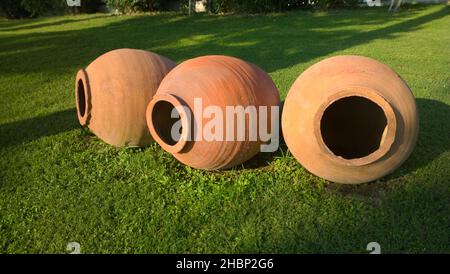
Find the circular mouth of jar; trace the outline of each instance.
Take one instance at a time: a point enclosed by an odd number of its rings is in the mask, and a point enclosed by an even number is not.
[[[315,133],[320,146],[332,160],[341,164],[358,166],[365,165],[372,163],[384,156],[389,150],[395,138],[396,128],[396,120],[394,111],[388,102],[374,91],[368,88],[356,87],[352,87],[336,93],[331,97],[320,107],[315,120]]]
[[[77,104],[77,108],[81,117],[84,117],[86,113],[86,98],[84,84],[82,80],[83,79],[79,79],[77,83],[77,98],[76,102]]]
[[[89,84],[87,76],[86,71],[82,69],[77,72],[75,87],[75,95],[77,114],[79,121],[82,126],[86,125],[88,122],[88,117],[90,113],[90,95]]]
[[[146,115],[147,119],[147,123],[151,134],[155,141],[165,150],[171,153],[178,153],[184,148],[187,143],[190,130],[189,126],[188,111],[186,106],[175,96],[168,94],[156,94],[148,106]]]

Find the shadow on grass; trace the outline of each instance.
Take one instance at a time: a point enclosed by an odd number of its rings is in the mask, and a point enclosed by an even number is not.
[[[75,109],[70,109],[56,112],[44,116],[40,116],[20,121],[0,125],[0,144],[2,148],[5,148],[36,140],[43,137],[53,135],[72,130],[78,126],[77,118]]]
[[[105,26],[74,30],[43,33],[45,32],[14,35],[4,35],[0,39],[0,49],[3,54],[5,73],[26,73],[47,71],[57,73],[64,69],[75,70],[88,64],[101,54],[110,50],[124,47],[150,50],[166,56],[178,62],[201,55],[216,54],[236,56],[257,64],[268,72],[272,72],[328,55],[332,53],[377,39],[391,39],[404,33],[418,29],[424,24],[448,15],[448,7],[443,7],[437,11],[397,23],[396,20],[410,17],[420,10],[416,9],[404,11],[393,16],[382,11],[361,10],[349,11],[345,13],[331,12],[325,17],[309,12],[297,12],[268,16],[223,16],[201,15],[189,17],[177,15],[131,16]],[[40,63],[39,67],[33,66],[17,66],[18,58],[31,64]],[[362,24],[373,30],[366,31],[353,27]],[[387,22],[394,23],[380,28],[375,26]],[[336,30],[328,31],[331,23]],[[41,62],[44,56],[47,62]]]
[[[419,111],[419,117],[420,121],[419,130],[419,135],[416,147],[410,157],[399,170],[397,177],[414,171],[426,165],[443,153],[450,150],[450,124],[448,120],[450,116],[450,106],[442,102],[434,100],[418,98],[416,100]]]
[[[67,16],[66,19],[60,20],[51,20],[52,18],[28,19],[16,20],[12,20],[4,21],[0,22],[0,31],[7,32],[19,31],[24,30],[29,30],[46,27],[59,26],[66,24],[76,23],[84,21],[93,20],[100,18],[104,18],[110,15],[104,15],[102,16],[93,16],[82,18],[75,16],[71,18]]]

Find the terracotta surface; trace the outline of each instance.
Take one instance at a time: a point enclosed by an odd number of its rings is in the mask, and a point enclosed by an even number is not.
[[[145,117],[146,108],[156,91],[162,79],[176,64],[166,58],[147,51],[130,49],[119,49],[105,53],[92,62],[86,69],[79,70],[76,77],[75,88],[76,103],[79,122],[83,126],[87,126],[94,134],[107,143],[116,146],[144,146],[150,144],[152,140],[147,128]]]
[[[199,128],[207,124],[212,118],[204,118],[194,112],[194,98],[202,98],[203,109],[209,106],[218,106],[225,114],[225,107],[239,105],[245,107],[252,105],[257,106],[278,106],[280,102],[277,89],[270,77],[263,71],[256,66],[236,58],[224,56],[203,56],[186,61],[175,68],[164,78],[155,96],[147,108],[147,121],[151,134],[161,147],[170,153],[181,162],[195,168],[211,170],[230,168],[246,161],[258,153],[260,149],[261,140],[249,141],[249,128],[245,127],[246,135],[245,141],[239,141],[195,140],[187,141],[187,136],[194,137],[194,127]],[[179,140],[173,140],[168,134],[175,120],[170,120],[170,111],[176,106],[186,106],[192,115],[192,120],[186,119],[187,115],[181,111],[180,115],[183,126],[181,132],[183,137]],[[224,129],[228,126],[224,120]],[[267,119],[270,121],[270,111]]]
[[[418,115],[414,97],[405,82],[389,67],[369,58],[358,56],[336,56],[317,63],[300,75],[291,88],[286,98],[282,115],[283,136],[288,147],[298,161],[307,169],[316,175],[334,182],[352,184],[373,181],[391,172],[402,164],[408,157],[414,148],[418,133]]]

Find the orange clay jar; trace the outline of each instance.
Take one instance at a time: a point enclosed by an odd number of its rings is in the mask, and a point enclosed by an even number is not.
[[[144,146],[149,144],[153,141],[146,125],[145,113],[148,102],[152,99],[163,77],[176,65],[171,60],[153,53],[142,50],[128,49],[119,49],[105,53],[92,62],[86,69],[79,70],[76,76],[75,91],[77,113],[80,124],[89,128],[94,134],[107,143],[117,147],[128,146]]]
[[[212,106],[218,108],[222,113],[226,113],[226,107],[243,106],[241,107],[255,106],[259,117],[259,106],[272,107],[278,107],[280,103],[278,91],[270,77],[258,67],[237,58],[224,56],[204,56],[188,60],[180,64],[165,77],[147,109],[147,122],[152,136],[159,145],[181,162],[195,168],[210,170],[226,169],[240,164],[256,155],[260,150],[260,146],[263,142],[259,137],[253,141],[249,139],[250,129],[247,117],[245,125],[245,139],[240,141],[236,139],[225,141],[225,136],[221,135],[223,139],[208,140],[195,132],[195,128],[203,128],[214,116],[205,118],[195,105],[195,100],[201,99],[203,111]],[[170,132],[175,122],[181,120],[181,137],[174,140]],[[179,111],[179,120],[171,118],[171,113],[174,108]],[[223,128],[230,126],[222,116]],[[268,110],[267,121],[271,121],[271,112]]]
[[[308,170],[318,176],[337,183],[354,184],[372,181],[390,173],[401,165],[413,151],[418,133],[418,116],[415,100],[412,93],[404,81],[389,67],[372,59],[359,56],[336,56],[316,63],[301,74],[292,86],[286,98],[282,115],[282,126],[284,139],[289,149],[297,160]]]

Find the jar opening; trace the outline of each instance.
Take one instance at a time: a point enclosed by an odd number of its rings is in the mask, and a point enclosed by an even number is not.
[[[382,108],[376,103],[364,97],[356,96],[349,96],[338,100],[329,105],[324,112],[320,122],[320,127],[322,138],[325,144],[332,153],[345,159],[352,159],[361,158],[369,155],[379,149],[384,139],[383,137],[386,131],[387,125],[387,118]]]
[[[83,80],[81,79],[80,78],[77,82],[77,95],[76,102],[78,111],[81,117],[84,117],[86,113],[86,92]]]
[[[168,145],[173,146],[178,143],[181,137],[183,126],[176,127],[175,123],[180,123],[180,114],[177,110],[174,105],[167,101],[162,101],[162,100],[155,103],[152,110],[151,115],[152,122],[157,135],[162,141]]]
[[[146,115],[148,127],[152,136],[161,147],[170,153],[179,153],[184,149],[190,139],[189,137],[191,132],[190,111],[187,106],[182,100],[175,96],[170,94],[156,94],[148,106]]]
[[[77,74],[75,84],[75,101],[77,112],[78,119],[81,125],[85,126],[89,124],[91,110],[92,106],[91,107],[90,88],[89,83],[88,76],[85,70],[80,69]]]
[[[397,120],[394,110],[388,101],[384,98],[375,90],[366,87],[350,86],[332,93],[319,108],[314,119],[314,133],[319,146],[325,154],[336,163],[344,165],[357,166],[367,165],[376,161],[387,154],[395,140],[397,129]]]

